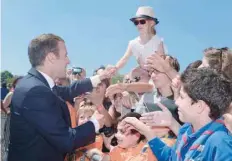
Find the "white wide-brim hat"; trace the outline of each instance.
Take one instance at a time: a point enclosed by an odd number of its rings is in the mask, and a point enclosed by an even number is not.
[[[133,23],[137,18],[141,18],[150,19],[154,20],[157,25],[159,22],[157,18],[155,18],[155,16],[153,8],[149,6],[141,6],[143,7],[139,7],[136,13],[135,17],[134,17],[130,19]]]

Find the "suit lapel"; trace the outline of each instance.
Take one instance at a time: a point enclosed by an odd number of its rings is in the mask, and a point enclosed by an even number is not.
[[[53,91],[54,95],[56,95],[58,103],[58,106],[60,106],[63,112],[63,117],[65,121],[69,124],[70,127],[71,125],[70,115],[68,109],[68,108],[64,100],[60,97],[59,98],[59,94],[56,92],[54,93]],[[45,84],[45,86],[47,86],[50,90],[50,87],[47,81],[42,74],[35,69],[36,68],[31,68],[28,73],[28,74],[33,76],[35,77]],[[56,88],[56,87],[57,86],[53,87]]]

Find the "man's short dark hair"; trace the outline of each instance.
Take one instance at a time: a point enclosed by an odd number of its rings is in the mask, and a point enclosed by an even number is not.
[[[196,102],[200,100],[204,101],[209,107],[210,109],[210,115],[211,119],[216,119],[222,116],[228,109],[230,104],[232,100],[232,93],[231,82],[228,81],[224,79],[217,73],[211,69],[207,68],[203,68],[197,69],[191,68],[193,69],[185,70],[181,76],[181,81],[183,82],[183,86],[184,90],[193,101]]]
[[[58,46],[58,42],[60,41],[64,42],[64,40],[60,37],[53,34],[43,34],[33,39],[30,43],[28,47],[28,54],[30,62],[32,66],[32,67],[36,67],[42,65],[45,59],[45,58],[49,52],[51,52],[55,54],[55,55],[59,57],[59,50],[57,46]]]

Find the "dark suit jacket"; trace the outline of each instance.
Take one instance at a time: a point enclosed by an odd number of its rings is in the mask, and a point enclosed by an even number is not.
[[[71,125],[70,117],[67,105],[65,103],[66,100],[70,100],[79,95],[92,90],[92,82],[88,79],[74,83],[68,87],[57,87],[57,95],[51,90],[45,78],[36,70],[33,67],[24,78],[17,85],[12,100],[10,132],[11,133],[10,138],[9,152],[8,161],[60,161],[64,160],[65,154],[77,148],[91,143],[95,141],[95,130],[93,122],[88,122],[83,125],[72,129],[70,125]]]

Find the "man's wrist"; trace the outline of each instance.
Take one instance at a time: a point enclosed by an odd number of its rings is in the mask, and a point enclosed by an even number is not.
[[[101,81],[105,79],[106,78],[105,75],[101,74],[103,75],[99,75],[99,78]]]
[[[91,82],[93,86],[93,87],[97,87],[98,84],[101,83],[101,79],[99,75],[95,75],[95,76],[90,77]]]

